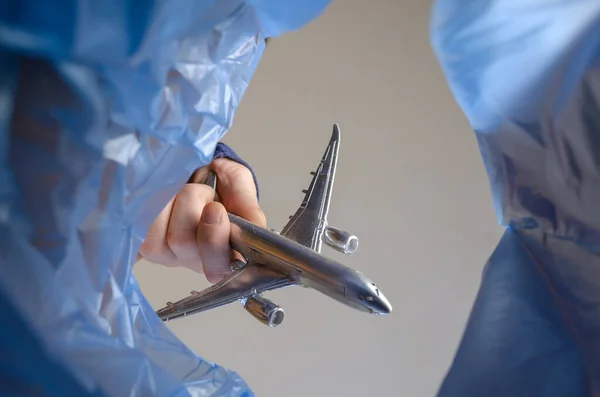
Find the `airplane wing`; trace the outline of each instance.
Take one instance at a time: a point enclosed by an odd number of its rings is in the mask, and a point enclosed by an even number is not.
[[[336,168],[340,141],[340,136],[339,125],[334,125],[332,136],[321,161],[316,171],[312,173],[313,178],[308,189],[303,191],[306,195],[299,208],[282,230],[281,235],[306,246],[320,253],[322,246],[322,236],[327,224],[327,218]]]
[[[188,316],[200,312],[221,306],[259,294],[264,292],[297,284],[290,277],[264,266],[250,262],[240,269],[235,271],[220,282],[200,292],[193,293],[189,296],[174,303],[169,303],[163,308],[157,311],[157,315],[164,321],[168,321],[173,319]]]

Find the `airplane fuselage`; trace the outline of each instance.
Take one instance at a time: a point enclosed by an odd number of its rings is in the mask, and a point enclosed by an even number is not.
[[[229,214],[231,225],[230,241],[233,249],[241,253],[249,260],[257,264],[271,268],[288,276],[298,284],[312,288],[346,305],[358,310],[376,314],[387,314],[391,312],[391,305],[375,284],[361,273],[324,256],[309,248],[269,230],[257,226],[233,214]]]

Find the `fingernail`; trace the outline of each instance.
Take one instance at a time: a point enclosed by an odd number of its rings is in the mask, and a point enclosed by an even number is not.
[[[207,204],[203,210],[201,218],[202,222],[209,224],[215,224],[219,222],[221,218],[222,214],[221,206],[217,204],[211,203],[212,204]]]

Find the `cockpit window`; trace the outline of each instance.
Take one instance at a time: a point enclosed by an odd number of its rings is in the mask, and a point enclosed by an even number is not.
[[[371,282],[371,284],[374,288],[374,290],[378,297],[379,295],[380,297],[380,292],[375,283]]]

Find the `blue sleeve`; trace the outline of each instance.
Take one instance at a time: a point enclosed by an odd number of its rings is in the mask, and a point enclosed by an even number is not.
[[[0,362],[0,395],[7,396],[43,395],[51,397],[68,396],[93,397],[105,396],[99,389],[87,390],[55,359],[49,353],[20,314],[0,289],[0,311],[4,314],[0,320],[0,351],[2,355]]]
[[[0,313],[0,394],[80,396],[100,390],[107,395],[250,397],[255,395],[238,372],[203,358],[201,348],[194,352],[160,320],[138,283],[132,267],[150,225],[195,170],[211,162],[218,144],[228,132],[263,53],[266,39],[300,28],[323,12],[330,0],[281,1],[273,0],[163,1],[152,0],[84,1],[8,0],[0,3]]]
[[[474,131],[488,176],[499,222],[507,229],[486,265],[479,291],[455,358],[439,391],[440,397],[513,396],[574,397],[596,395],[600,387],[600,186],[600,2],[569,0],[554,2],[538,0],[499,0],[481,1],[437,0],[433,9],[431,28],[432,44],[452,92]]]

